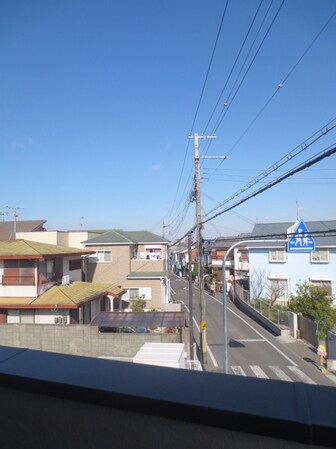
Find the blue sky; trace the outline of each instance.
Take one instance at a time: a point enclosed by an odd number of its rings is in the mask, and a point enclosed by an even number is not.
[[[336,9],[335,0],[285,0],[236,96],[234,82],[247,56],[246,70],[283,0],[264,0],[223,96],[219,97],[259,5],[259,0],[229,0],[223,23],[194,126],[193,121],[226,2],[217,0],[146,0],[142,1],[78,0],[3,0],[0,5],[1,96],[0,111],[0,140],[2,159],[2,196],[0,212],[7,206],[20,207],[19,219],[46,219],[48,229],[96,228],[148,229],[161,235],[164,221],[166,235],[173,239],[181,236],[195,223],[195,202],[188,205],[193,173],[193,143],[187,139],[189,132],[211,133],[226,100],[228,109],[209,148],[204,140],[200,149],[201,155],[230,155],[223,163],[206,160],[202,164],[202,205],[204,215],[233,194],[260,173],[336,117],[336,15],[306,54],[306,50]],[[303,220],[335,219],[334,202],[336,191],[336,157],[332,156],[229,212],[204,225],[204,236],[211,237],[251,231],[254,222],[295,221],[297,210]],[[291,162],[269,177],[267,182],[336,142],[336,130],[329,132]],[[245,131],[288,74],[284,87],[279,89],[263,112],[244,135]],[[248,50],[260,26],[261,32],[248,59]],[[219,104],[208,127],[207,124],[218,98]]]

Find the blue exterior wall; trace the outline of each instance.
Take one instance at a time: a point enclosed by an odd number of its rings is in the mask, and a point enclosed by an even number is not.
[[[296,295],[297,285],[306,281],[309,282],[313,279],[327,280],[331,281],[332,292],[333,296],[336,294],[336,248],[329,248],[329,262],[311,262],[311,257],[310,253],[290,253],[286,252],[286,262],[269,262],[269,248],[253,248],[249,247],[249,254],[250,278],[254,270],[265,273],[266,278],[272,277],[281,278],[279,277],[288,278],[288,294]],[[335,298],[333,303],[336,304]]]

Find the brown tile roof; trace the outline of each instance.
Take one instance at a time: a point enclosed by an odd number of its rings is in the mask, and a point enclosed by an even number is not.
[[[46,220],[28,220],[24,221],[16,221],[16,232],[24,232],[43,231],[45,230],[44,225],[46,222]],[[0,222],[0,240],[6,240],[15,238],[14,233],[14,221],[7,221],[5,222]]]
[[[38,308],[54,308],[56,305],[60,308],[76,308],[85,303],[109,294],[114,297],[118,297],[126,291],[113,284],[105,284],[82,282],[73,282],[72,284],[66,285],[53,286],[37,298],[17,297],[0,297],[0,307],[5,308],[27,308],[31,309]]]
[[[93,252],[83,249],[73,248],[65,246],[30,241],[18,239],[19,240],[10,240],[0,241],[0,259],[11,258],[24,258],[39,259],[45,256],[68,255],[83,255],[92,253]]]
[[[126,291],[113,284],[104,284],[84,282],[74,282],[68,285],[54,286],[31,302],[31,307],[42,306],[60,306],[63,308],[76,308],[82,304],[103,296],[109,294],[115,297],[118,297]]]
[[[30,297],[14,297],[16,298],[10,297],[0,297],[0,307],[2,307],[7,306],[4,308],[20,308],[17,306],[28,306],[31,302],[34,299]]]

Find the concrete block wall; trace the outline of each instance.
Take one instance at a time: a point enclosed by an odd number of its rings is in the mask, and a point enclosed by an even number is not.
[[[45,325],[23,324],[2,324],[0,327],[0,346],[7,346],[40,350],[65,354],[78,355],[92,357],[133,357],[145,342],[170,343],[180,343],[181,339],[180,334],[159,334],[151,333],[147,334],[109,333],[99,333],[97,327],[86,325]]]

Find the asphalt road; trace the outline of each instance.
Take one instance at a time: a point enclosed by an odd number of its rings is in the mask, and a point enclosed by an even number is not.
[[[227,305],[228,337],[228,352],[229,374],[298,382],[331,386],[336,386],[331,380],[322,374],[318,367],[318,357],[315,351],[303,342],[289,337],[275,337],[243,313],[228,300]],[[202,366],[206,371],[223,372],[223,316],[222,295],[218,294],[212,296],[205,292],[205,312],[207,327],[207,362]],[[180,278],[171,273],[171,281],[172,295],[175,301],[180,302],[189,318],[189,297],[188,282],[186,278]],[[194,340],[199,348],[199,289],[193,285],[193,292]]]

